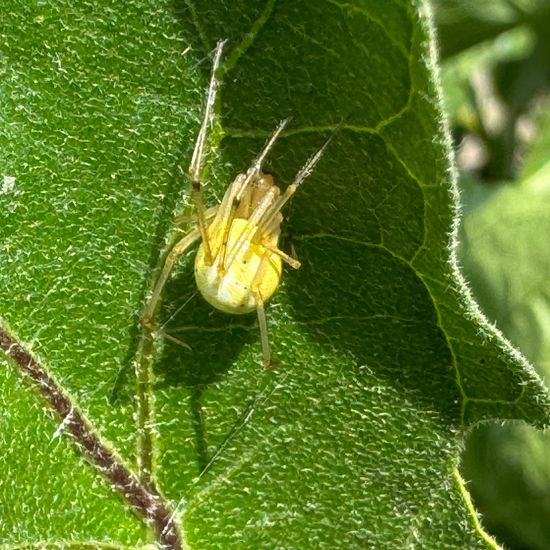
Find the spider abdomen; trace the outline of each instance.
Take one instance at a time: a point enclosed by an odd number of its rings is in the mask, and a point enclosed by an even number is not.
[[[217,309],[227,313],[236,314],[248,313],[256,310],[258,295],[264,303],[272,296],[279,284],[282,271],[282,263],[281,258],[260,244],[255,243],[252,239],[247,240],[240,246],[236,245],[246,227],[248,220],[241,218],[234,218],[226,240],[226,252],[223,258],[221,254],[217,253],[211,265],[205,263],[205,254],[203,245],[199,247],[195,261],[195,275],[197,286],[205,300]],[[269,239],[269,245],[277,247],[278,235],[271,235]],[[216,241],[216,235],[211,235],[212,240]],[[223,229],[215,227],[215,232]],[[227,264],[222,267],[221,262]]]

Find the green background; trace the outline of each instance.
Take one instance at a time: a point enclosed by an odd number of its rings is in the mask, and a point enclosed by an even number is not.
[[[284,186],[338,125],[343,125],[326,155],[287,209],[283,247],[295,249],[303,268],[287,273],[267,312],[277,369],[263,372],[255,316],[233,318],[214,311],[195,294],[191,253],[183,258],[166,291],[162,315],[165,331],[186,341],[192,352],[166,341],[159,351],[155,367],[155,476],[162,492],[177,510],[190,548],[494,548],[480,528],[455,468],[466,428],[479,419],[519,417],[540,426],[548,423],[548,396],[535,372],[502,341],[470,302],[449,256],[455,253],[448,238],[455,222],[448,140],[442,123],[429,23],[410,2],[237,2],[232,4],[176,2],[9,2],[1,17],[2,57],[0,148],[4,192],[0,196],[0,309],[4,323],[32,350],[87,415],[96,430],[134,468],[137,460],[132,363],[139,334],[139,312],[166,235],[172,233],[172,212],[190,212],[185,171],[197,131],[211,62],[209,55],[219,38],[228,38],[217,124],[208,147],[207,196],[210,205],[220,199],[230,180],[247,166],[280,119],[292,115],[292,126],[275,148],[265,167]],[[12,364],[3,363],[1,453],[7,467],[0,499],[0,538],[8,548],[42,542],[74,547],[103,543],[132,548],[152,541],[151,535],[65,435],[55,437],[58,424],[36,392]]]

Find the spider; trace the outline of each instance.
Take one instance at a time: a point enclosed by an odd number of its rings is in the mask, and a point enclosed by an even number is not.
[[[272,176],[262,172],[262,164],[290,119],[282,120],[246,173],[238,174],[227,190],[220,204],[207,210],[204,205],[200,175],[202,169],[205,145],[209,128],[213,120],[213,109],[219,84],[216,74],[220,64],[224,42],[219,42],[214,53],[213,65],[202,124],[196,141],[189,169],[192,186],[192,194],[198,220],[197,227],[181,238],[170,250],[144,310],[143,323],[148,327],[157,310],[162,291],[173,268],[181,255],[197,240],[201,241],[196,257],[194,271],[197,286],[204,299],[217,309],[230,314],[245,314],[256,310],[260,332],[264,367],[272,366],[271,354],[264,306],[277,289],[282,275],[282,261],[296,269],[300,268],[300,262],[278,248],[283,217],[280,211],[302,183],[308,177],[330,143],[332,135],[324,144],[304,165],[283,193],[276,184]]]

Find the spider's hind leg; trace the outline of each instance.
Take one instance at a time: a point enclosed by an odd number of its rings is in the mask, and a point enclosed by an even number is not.
[[[256,308],[261,339],[263,363],[264,368],[268,368],[273,367],[268,333],[267,322],[263,300],[259,291],[255,291]]]

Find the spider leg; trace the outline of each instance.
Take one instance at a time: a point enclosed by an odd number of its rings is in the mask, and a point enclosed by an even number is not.
[[[335,136],[336,132],[333,132],[317,152],[313,154],[299,171],[290,185],[286,189],[282,195],[275,201],[266,213],[260,224],[260,232],[264,230],[272,223],[277,214],[289,200],[306,178],[310,176],[316,165],[322,157],[325,151]]]
[[[250,286],[255,302],[261,341],[264,367],[268,368],[273,366],[270,347],[266,314],[265,312],[264,301],[259,288],[265,272],[265,269],[271,261],[271,252],[266,252],[263,256],[257,271],[252,281]]]
[[[267,326],[267,322],[263,300],[259,291],[255,292],[256,307],[261,339],[263,362],[264,368],[269,368],[272,366],[271,355]]]
[[[173,221],[174,226],[181,229],[182,227],[187,225],[191,223],[198,223],[198,216],[194,213],[192,214],[184,214],[176,216]],[[216,205],[205,210],[205,218],[208,223],[215,217],[219,208],[219,205]]]
[[[226,264],[225,268],[229,269],[231,265],[235,260],[240,251],[246,242],[251,242],[254,235],[258,233],[259,223],[264,216],[266,212],[274,201],[278,190],[274,187],[270,187],[257,204],[251,214],[246,220],[246,222],[238,238],[232,243],[232,247],[228,252]]]
[[[219,270],[223,273],[231,262],[231,259],[226,266],[227,243],[231,226],[231,222],[235,215],[235,212],[242,199],[245,192],[248,188],[259,176],[264,161],[280,135],[284,130],[290,119],[287,118],[281,121],[262,149],[245,174],[239,174],[234,181],[225,196],[219,208],[216,224],[223,229],[221,242],[217,243],[212,246],[213,258],[219,255],[220,259],[218,266]]]
[[[162,335],[167,339],[188,350],[188,351],[192,351],[192,350],[191,346],[182,340],[164,331],[162,331]]]
[[[237,201],[241,199],[243,194],[247,187],[251,182],[260,172],[264,161],[290,120],[290,117],[281,121],[277,127],[247,171],[246,176],[236,196]]]
[[[294,269],[300,269],[301,265],[300,261],[276,247],[266,242],[262,242],[261,245],[272,253],[280,257],[280,258]]]
[[[206,102],[204,115],[200,130],[195,145],[189,169],[189,173],[191,180],[193,191],[192,195],[194,200],[198,218],[198,224],[205,252],[205,256],[207,263],[212,261],[211,247],[208,241],[207,224],[200,180],[205,146],[208,133],[214,117],[214,107],[217,93],[220,83],[216,75],[221,63],[221,57],[225,41],[219,41],[216,47],[214,54],[213,67]]]
[[[150,326],[151,322],[154,317],[157,310],[160,299],[161,293],[172,270],[179,257],[196,241],[200,238],[200,230],[194,229],[177,242],[171,250],[166,258],[162,269],[147,303],[143,314],[142,323],[147,326]]]

